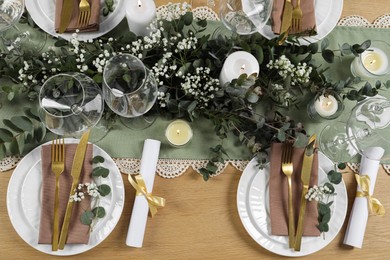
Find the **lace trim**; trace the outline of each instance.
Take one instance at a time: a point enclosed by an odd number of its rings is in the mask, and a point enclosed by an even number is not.
[[[8,156],[1,160],[0,161],[0,172],[4,172],[12,169],[16,167],[17,163],[21,160],[21,157],[17,156]]]
[[[186,172],[190,167],[194,170],[200,174],[200,169],[207,166],[208,160],[198,160],[176,159],[159,159],[158,162],[156,171],[158,175],[164,178],[175,178],[180,176]],[[140,169],[140,159],[122,158],[113,158],[118,167],[121,172],[127,174],[138,174]],[[238,170],[243,171],[248,163],[250,161],[242,160],[226,160],[225,163],[219,165],[218,169],[216,173],[213,177],[217,176],[222,173],[229,164],[230,164]]]
[[[342,18],[338,23],[339,26],[356,26],[360,27],[377,28],[390,28],[390,14],[384,14],[373,21],[373,23],[369,22],[367,19],[362,16],[357,15],[353,15]]]
[[[183,8],[183,4],[181,3],[168,3],[170,4],[159,6],[156,10],[156,16],[160,19],[165,19],[169,20],[178,18]],[[218,15],[209,7],[205,6],[201,6],[193,9],[192,10],[193,16],[198,19],[203,19],[212,20],[216,21],[219,20]],[[211,6],[215,5],[215,3],[211,1],[209,4]],[[184,4],[184,8],[190,7],[190,5],[188,5],[188,6]]]

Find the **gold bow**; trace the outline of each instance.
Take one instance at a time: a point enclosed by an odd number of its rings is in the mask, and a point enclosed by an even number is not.
[[[372,214],[380,216],[384,216],[385,214],[385,209],[378,199],[372,197],[369,192],[370,190],[370,177],[367,175],[363,175],[361,176],[357,174],[355,174],[355,176],[356,180],[362,191],[357,191],[356,196],[357,197],[367,197],[369,212]]]
[[[133,186],[136,191],[136,196],[145,196],[146,199],[148,203],[150,212],[152,218],[157,212],[157,207],[164,207],[165,205],[165,199],[161,197],[155,196],[148,192],[143,178],[142,175],[137,175],[134,177],[130,174],[128,174],[128,179],[131,185]]]

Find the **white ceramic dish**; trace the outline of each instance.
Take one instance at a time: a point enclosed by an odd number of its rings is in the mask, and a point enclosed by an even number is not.
[[[29,13],[34,21],[41,29],[50,34],[56,37],[61,37],[65,39],[70,40],[72,36],[72,33],[66,33],[60,34],[56,33],[54,26],[55,4],[55,0],[26,0],[25,2],[26,8]],[[121,22],[125,16],[125,0],[114,0],[114,11],[107,16],[103,16],[101,11],[99,30],[94,32],[84,32],[78,34],[78,40],[87,40],[96,38],[101,36],[107,33],[117,26]],[[101,0],[101,5],[103,8],[105,0]]]
[[[343,7],[343,0],[315,0],[315,13],[317,29],[317,35],[312,36],[302,37],[299,39],[300,43],[306,45],[310,43],[319,41],[329,34],[334,28],[337,24],[341,16],[342,11]],[[260,34],[261,34],[268,39],[271,39],[278,36],[273,33],[271,25],[269,21],[264,27],[259,30]]]
[[[254,157],[250,162],[245,169],[240,179],[237,194],[237,205],[240,218],[245,228],[249,234],[259,245],[272,252],[280,255],[294,257],[309,255],[320,250],[330,243],[340,231],[346,216],[347,208],[347,192],[344,182],[334,186],[337,194],[334,198],[334,204],[331,206],[332,214],[329,224],[329,230],[324,236],[314,237],[303,237],[301,251],[296,252],[288,247],[288,236],[277,236],[271,235],[270,219],[269,214],[269,163],[263,170],[259,169],[257,161]],[[327,177],[326,173],[334,168],[334,164],[323,154],[319,152],[319,184],[323,184],[327,181]]]
[[[110,156],[100,148],[93,144],[93,156],[99,155],[106,159],[102,165],[110,170],[109,176],[100,182],[107,184],[111,187],[111,193],[100,200],[100,205],[104,207],[106,211],[106,217],[98,221],[90,235],[89,244],[84,244],[65,245],[64,250],[52,251],[50,244],[38,244],[39,230],[41,207],[41,186],[42,182],[41,173],[41,145],[25,156],[18,164],[12,175],[8,186],[7,195],[7,207],[9,217],[14,228],[21,238],[28,244],[34,248],[42,252],[53,255],[73,255],[82,253],[93,248],[103,241],[112,231],[116,225],[121,215],[124,205],[124,186],[120,171]],[[65,139],[66,143],[78,143],[78,139]]]

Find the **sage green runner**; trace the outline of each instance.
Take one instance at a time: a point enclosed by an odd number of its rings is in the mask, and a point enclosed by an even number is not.
[[[96,143],[113,157],[119,157],[140,158],[144,140],[149,138],[161,140],[162,144],[159,158],[184,159],[208,159],[212,157],[209,148],[221,143],[219,139],[215,134],[213,125],[210,121],[203,119],[199,119],[191,124],[194,131],[194,136],[190,143],[182,148],[176,148],[169,145],[164,135],[165,129],[170,121],[161,117],[150,127],[141,131],[137,131],[126,128],[119,122],[115,125],[114,129],[109,132],[105,138]],[[373,40],[379,40],[390,42],[390,38],[389,29],[368,28],[354,27],[336,27],[328,36],[330,43],[329,48],[335,50],[344,43],[361,43],[368,39]],[[350,70],[350,64],[354,57],[353,56],[343,57],[341,61],[336,58],[333,64],[326,63],[320,56],[315,56],[316,64],[321,64],[325,67],[329,66],[331,68],[327,72],[328,77],[335,81],[352,76]],[[315,133],[318,135],[325,126],[333,122],[325,120],[318,122],[314,122],[308,118],[306,110],[306,104],[301,104],[301,110],[293,110],[289,112],[292,117],[295,121],[303,123],[309,134]],[[245,145],[241,145],[237,137],[232,135],[227,139],[223,140],[223,145],[228,154],[230,159],[251,159],[251,154]],[[5,98],[2,94],[1,98],[2,106],[0,110],[0,118],[3,119],[23,114],[22,110],[23,106],[30,106],[38,104],[32,104],[18,97],[10,103],[4,100]],[[345,109],[342,115],[336,120],[346,122],[350,111],[356,102],[345,100]],[[220,22],[210,22],[210,26],[215,28],[222,25]],[[380,91],[380,94],[390,98],[390,91]]]

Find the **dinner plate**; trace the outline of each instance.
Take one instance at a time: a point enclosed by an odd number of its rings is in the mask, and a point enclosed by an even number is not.
[[[69,41],[72,37],[72,33],[68,33],[58,34],[55,30],[54,26],[55,12],[55,0],[26,0],[25,2],[26,8],[29,13],[34,21],[41,29],[50,34],[56,37],[61,37]],[[100,23],[98,31],[90,32],[84,32],[78,33],[78,40],[87,40],[96,38],[101,36],[107,33],[117,26],[121,22],[125,16],[125,0],[114,0],[114,11],[107,16],[103,16],[102,10],[100,16]],[[103,8],[105,0],[101,0],[101,11]]]
[[[100,206],[104,207],[107,213],[105,217],[98,220],[90,236],[88,244],[79,244],[65,245],[64,250],[52,251],[50,244],[38,244],[40,218],[41,212],[41,190],[42,186],[41,169],[41,145],[25,156],[19,163],[12,174],[8,187],[7,194],[7,207],[9,217],[14,228],[21,238],[28,244],[34,248],[42,252],[53,255],[73,255],[82,253],[93,248],[103,241],[112,231],[116,225],[121,215],[124,204],[124,186],[120,171],[112,159],[107,153],[97,146],[93,144],[93,156],[101,155],[106,161],[101,165],[111,170],[107,178],[102,179],[101,184],[108,184],[111,188],[111,193],[100,199]],[[65,139],[65,143],[79,143],[78,139]]]
[[[331,207],[331,218],[329,222],[329,231],[318,237],[303,237],[301,251],[296,252],[288,247],[288,236],[277,236],[271,235],[271,230],[269,208],[269,163],[263,169],[259,169],[257,160],[254,157],[249,163],[243,172],[239,182],[237,196],[237,205],[240,218],[245,228],[251,237],[260,245],[266,249],[274,253],[285,256],[295,257],[308,255],[318,251],[326,246],[333,240],[340,230],[346,217],[347,205],[347,192],[344,182],[334,186],[337,195],[333,197],[334,202]],[[333,162],[323,154],[319,152],[319,184],[324,184],[327,180],[327,172],[335,168]]]
[[[320,40],[329,34],[334,28],[337,24],[341,16],[342,11],[343,7],[343,0],[315,0],[315,14],[317,29],[317,35],[302,37],[298,38],[300,43],[306,45],[310,43],[316,42]],[[259,30],[260,34],[261,34],[268,39],[270,39],[278,36],[273,33],[270,21],[264,27]]]

